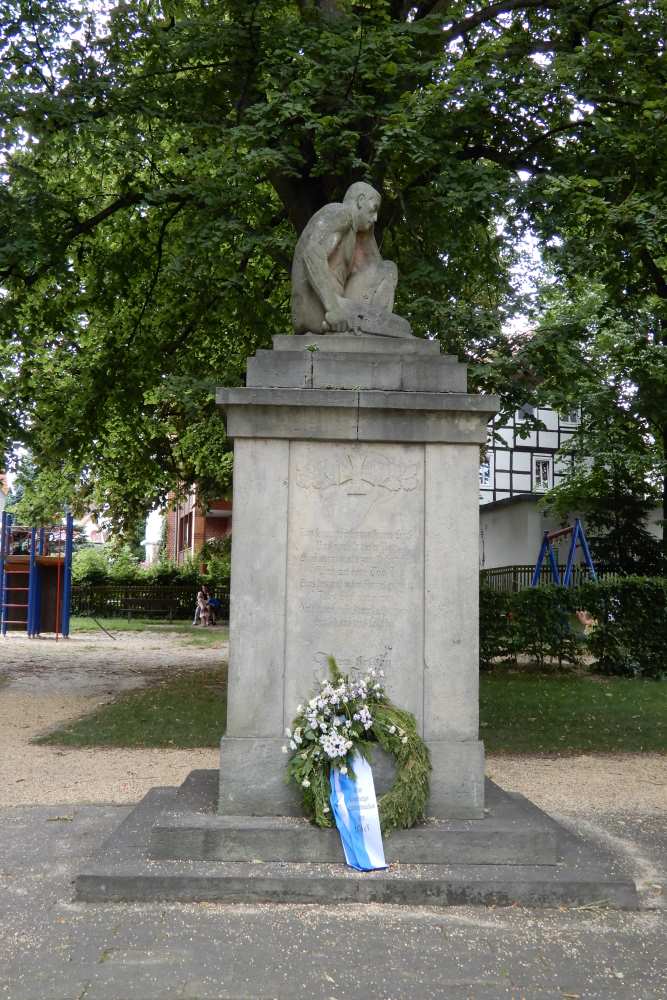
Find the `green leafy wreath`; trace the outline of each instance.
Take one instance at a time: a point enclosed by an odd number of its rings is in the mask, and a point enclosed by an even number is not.
[[[372,748],[378,745],[396,760],[396,775],[391,789],[378,800],[381,827],[384,835],[395,829],[409,828],[423,818],[429,791],[430,759],[428,749],[418,734],[415,719],[409,712],[397,708],[386,696],[382,682],[383,672],[372,670],[363,677],[353,678],[341,673],[333,657],[328,657],[331,678],[320,682],[318,691],[305,706],[299,706],[291,728],[285,730],[289,743],[282,747],[284,753],[291,754],[287,766],[287,780],[295,782],[300,790],[306,815],[322,828],[333,826],[330,804],[330,771],[333,766],[353,777],[352,758],[356,751],[372,762]]]

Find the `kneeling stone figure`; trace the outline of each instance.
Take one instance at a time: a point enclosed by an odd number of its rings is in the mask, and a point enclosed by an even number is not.
[[[373,233],[382,196],[373,188],[362,181],[349,186],[342,203],[328,203],[312,216],[298,240],[292,264],[292,317],[295,334],[349,333],[397,337],[412,337],[410,323],[392,312],[398,276],[396,264],[382,259]]]

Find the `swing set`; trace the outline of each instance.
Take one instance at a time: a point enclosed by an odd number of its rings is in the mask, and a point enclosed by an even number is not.
[[[531,583],[532,588],[539,586],[544,558],[548,555],[553,583],[567,587],[572,585],[577,545],[581,547],[586,565],[591,579],[595,581],[597,577],[586,536],[581,521],[577,517],[573,525],[551,532],[545,531]],[[556,552],[553,546],[554,541],[558,542],[569,534],[572,536],[565,570],[561,579]]]
[[[73,516],[67,513],[65,523],[42,528],[28,527],[15,524],[11,514],[3,512],[0,525],[0,636],[6,638],[8,631],[26,632],[29,637],[39,636],[43,632],[55,633],[56,640],[69,637],[72,576],[73,528]]]

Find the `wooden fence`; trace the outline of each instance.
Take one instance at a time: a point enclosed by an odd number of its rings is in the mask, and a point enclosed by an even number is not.
[[[186,619],[194,615],[197,588],[192,586],[114,585],[75,584],[72,593],[71,614],[80,616],[173,619]],[[530,586],[534,569],[533,565],[514,565],[480,571],[480,583],[494,590],[516,592]],[[217,588],[210,595],[219,599],[222,604],[217,616],[222,621],[229,619],[229,589]],[[573,574],[573,584],[577,585],[589,578],[586,568],[575,566]],[[547,584],[552,582],[548,566],[542,566],[540,584]],[[558,567],[562,575],[565,569],[564,564]]]
[[[135,584],[129,585],[105,585],[75,584],[72,593],[71,614],[80,616],[142,618],[150,617],[169,620],[193,618],[196,602],[197,588],[192,586],[155,586]],[[221,602],[221,607],[217,613],[218,620],[229,620],[229,589],[213,588],[210,597],[217,597]]]
[[[514,592],[530,587],[535,567],[531,565],[515,565],[483,570],[480,571],[480,583],[494,590]],[[590,579],[587,567],[578,565],[573,568],[572,585],[576,586]],[[553,584],[550,567],[547,563],[541,567],[540,585]],[[562,578],[566,568],[566,564],[560,564],[559,569]],[[598,578],[602,575],[598,572]]]

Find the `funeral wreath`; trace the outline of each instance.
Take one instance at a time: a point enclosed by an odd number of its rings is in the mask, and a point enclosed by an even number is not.
[[[291,728],[286,729],[287,742],[282,751],[290,755],[287,766],[287,780],[295,782],[300,789],[306,815],[321,827],[333,826],[330,802],[330,774],[333,767],[354,778],[352,759],[357,751],[372,763],[373,748],[379,746],[395,758],[396,764],[395,780],[390,790],[378,800],[378,809],[383,833],[411,827],[423,817],[429,791],[430,762],[428,749],[418,734],[414,717],[391,703],[385,694],[382,670],[371,670],[362,677],[350,677],[341,673],[333,657],[329,657],[330,678],[320,682],[318,691],[305,706],[299,706]]]

